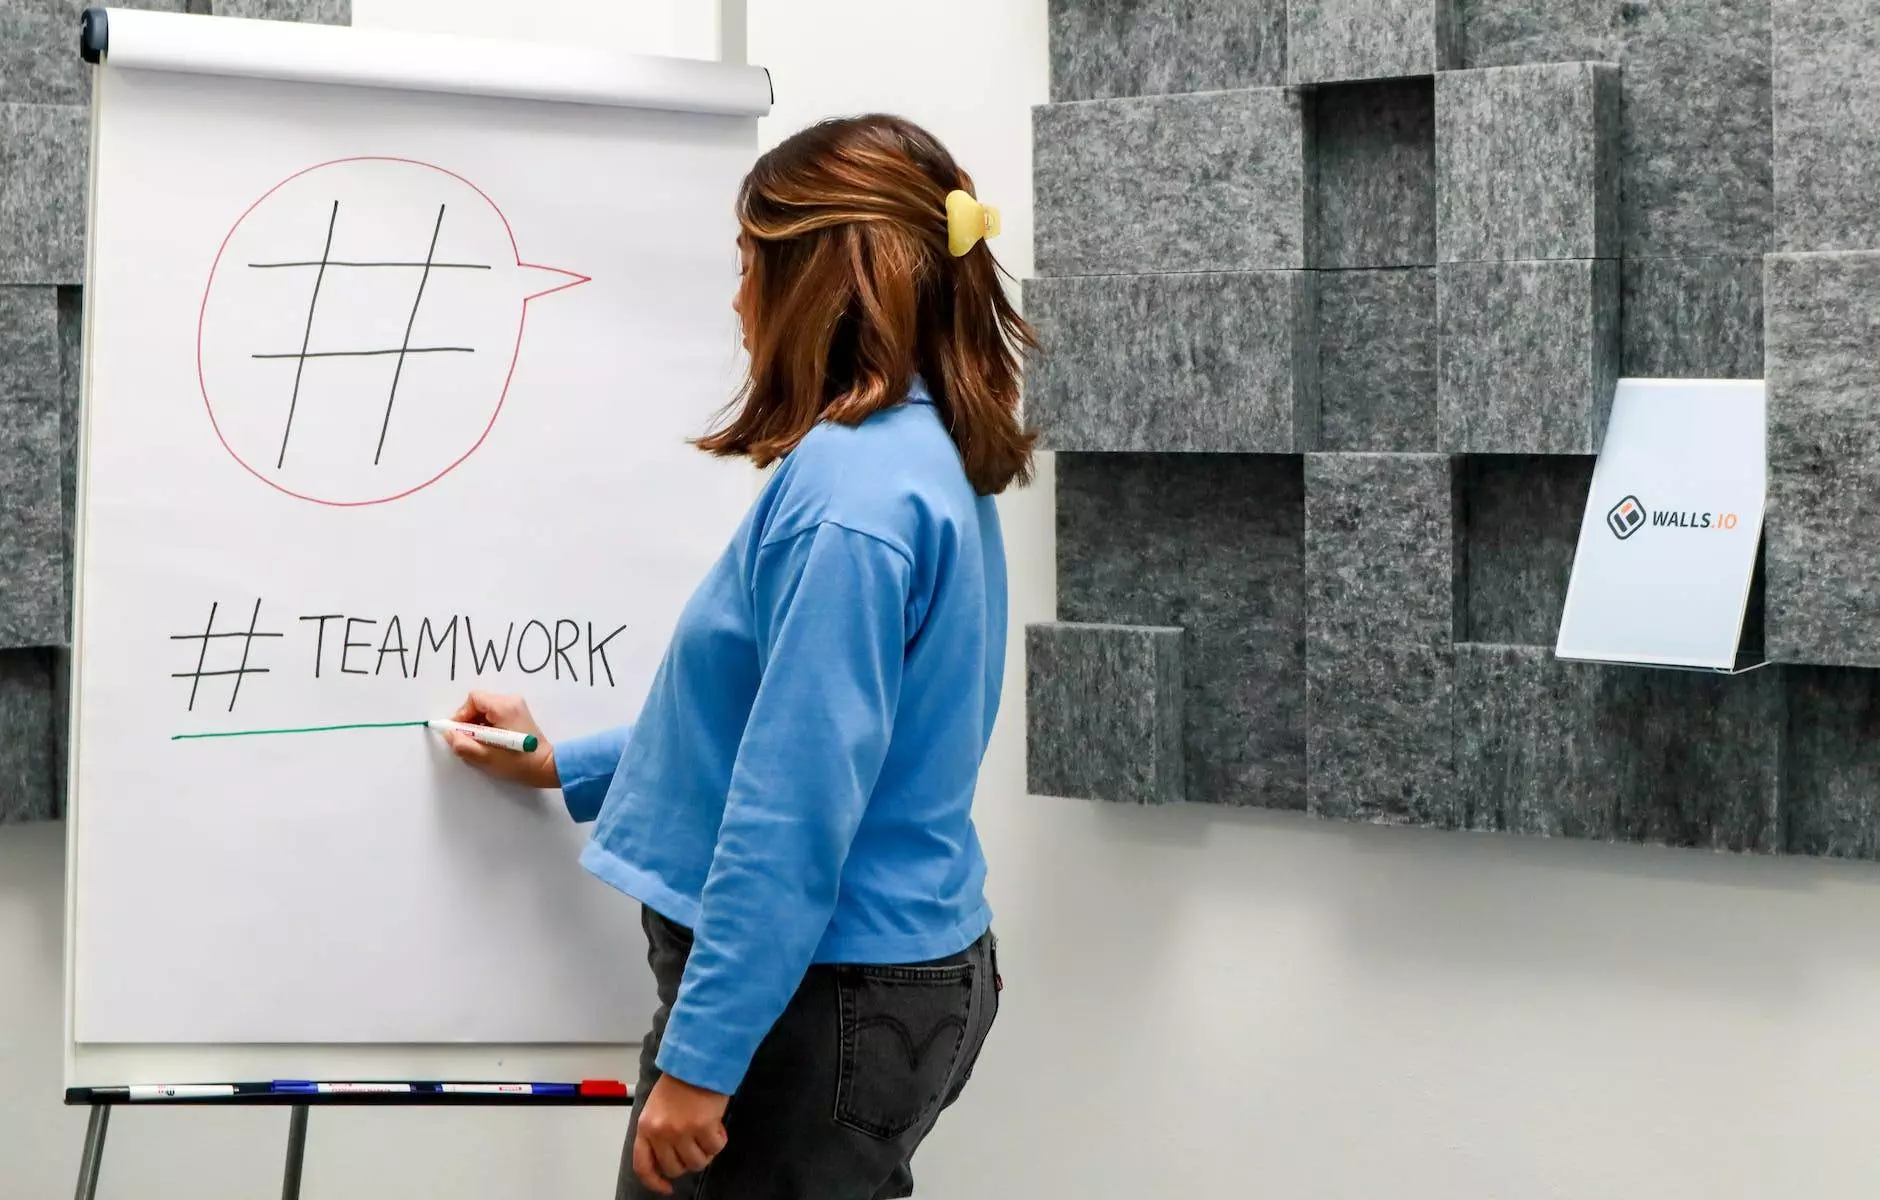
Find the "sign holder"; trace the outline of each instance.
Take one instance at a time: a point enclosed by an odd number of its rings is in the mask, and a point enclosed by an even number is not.
[[[1736,675],[1762,667],[1762,646],[1744,644],[1745,620],[1759,570],[1766,497],[1765,390],[1763,381],[1627,379],[1619,381],[1581,527],[1556,647],[1557,658]]]

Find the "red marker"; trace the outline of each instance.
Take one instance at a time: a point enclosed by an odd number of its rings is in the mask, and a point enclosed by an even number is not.
[[[625,1096],[629,1094],[625,1084],[615,1080],[598,1080],[591,1079],[581,1081],[578,1092],[584,1096]]]

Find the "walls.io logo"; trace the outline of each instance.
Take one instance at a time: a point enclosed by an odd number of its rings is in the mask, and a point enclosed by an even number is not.
[[[1739,515],[1731,512],[1662,509],[1649,511],[1635,495],[1627,495],[1606,513],[1606,524],[1615,537],[1624,541],[1649,524],[1655,528],[1695,531],[1713,530],[1723,532],[1735,531],[1739,526]]]
[[[1606,516],[1606,523],[1615,536],[1621,540],[1627,539],[1645,525],[1648,519],[1647,510],[1635,496],[1628,495],[1612,508]]]

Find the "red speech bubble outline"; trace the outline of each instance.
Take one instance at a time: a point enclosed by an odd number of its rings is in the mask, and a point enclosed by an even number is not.
[[[224,450],[248,473],[270,487],[293,498],[330,507],[351,508],[383,504],[407,497],[433,484],[458,467],[481,447],[500,415],[516,368],[525,331],[529,302],[592,281],[590,276],[522,260],[511,226],[502,210],[481,188],[457,173],[428,162],[402,157],[365,155],[335,159],[302,169],[278,182],[244,210],[225,236],[212,263],[199,311],[196,352],[199,388],[211,426]],[[422,482],[391,495],[365,500],[337,501],[296,492],[271,479],[248,463],[230,444],[217,421],[203,370],[203,330],[210,298],[223,255],[239,229],[251,214],[283,187],[304,176],[328,167],[357,162],[392,162],[429,169],[444,174],[470,188],[495,212],[507,235],[517,268],[542,271],[566,277],[563,283],[523,296],[512,356],[495,409],[476,441],[458,458]]]

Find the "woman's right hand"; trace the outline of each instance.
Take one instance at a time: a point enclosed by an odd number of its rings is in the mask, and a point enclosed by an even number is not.
[[[481,742],[467,734],[447,730],[442,733],[450,748],[458,758],[494,778],[539,789],[554,789],[560,786],[553,746],[541,730],[523,698],[473,690],[451,719],[459,723],[484,725],[536,735],[537,749],[527,753],[508,750]]]

